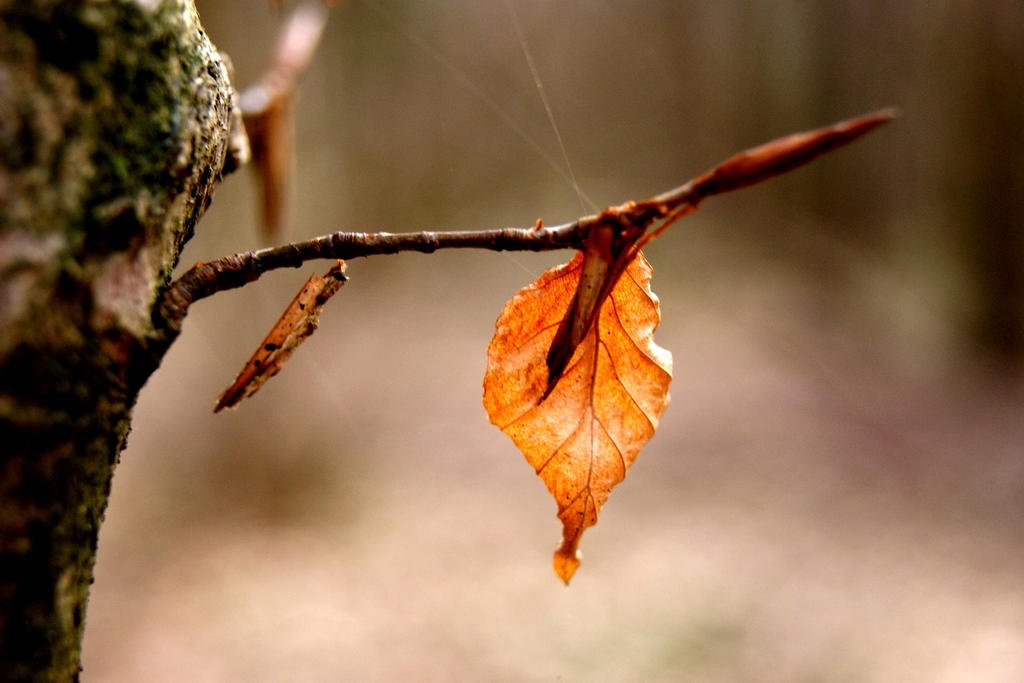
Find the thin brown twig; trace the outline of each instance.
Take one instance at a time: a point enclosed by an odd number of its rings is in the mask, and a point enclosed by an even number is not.
[[[471,248],[499,251],[543,251],[569,248],[582,249],[589,234],[598,226],[611,224],[619,231],[625,228],[644,231],[659,220],[674,221],[681,214],[690,212],[705,198],[751,185],[800,166],[819,156],[849,143],[896,116],[896,110],[886,109],[825,127],[783,137],[734,156],[685,184],[647,200],[632,202],[560,226],[488,229],[464,231],[430,231],[410,233],[370,233],[341,231],[302,242],[235,254],[194,266],[166,288],[159,312],[171,329],[178,329],[192,303],[218,292],[242,286],[257,279],[265,272],[283,267],[298,267],[307,261],[318,259],[351,259],[357,257],[408,252],[430,253],[440,249]]]

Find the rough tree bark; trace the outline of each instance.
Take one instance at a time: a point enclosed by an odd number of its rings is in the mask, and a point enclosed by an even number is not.
[[[232,96],[226,67],[201,28],[191,0],[0,0],[0,678],[7,680],[72,680],[78,676],[84,617],[101,519],[106,508],[113,470],[127,435],[132,407],[141,386],[156,367],[172,333],[153,325],[152,308],[221,173],[226,153]]]

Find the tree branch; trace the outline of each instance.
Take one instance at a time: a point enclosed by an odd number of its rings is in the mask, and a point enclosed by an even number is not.
[[[754,184],[802,165],[821,155],[847,144],[897,116],[895,109],[885,109],[863,116],[843,121],[830,126],[783,137],[733,156],[685,184],[647,200],[631,202],[556,227],[507,228],[464,231],[430,231],[411,233],[387,233],[339,232],[287,245],[240,253],[195,265],[169,286],[164,295],[160,309],[165,321],[174,329],[179,329],[191,303],[218,292],[243,286],[274,269],[300,266],[307,261],[318,259],[340,259],[405,252],[431,253],[439,249],[472,248],[500,251],[543,251],[568,248],[582,249],[585,240],[595,226],[612,224],[619,228],[646,229],[663,218],[665,223],[651,237],[683,215],[694,210],[703,199]]]

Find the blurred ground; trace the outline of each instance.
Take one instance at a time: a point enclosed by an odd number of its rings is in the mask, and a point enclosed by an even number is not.
[[[142,393],[103,529],[85,643],[85,681],[551,680],[1024,681],[1024,385],[1019,358],[977,333],[987,290],[971,252],[996,236],[1022,230],[1016,214],[991,211],[1020,181],[973,183],[1008,157],[1019,165],[1021,146],[962,113],[976,108],[996,122],[1019,105],[1019,88],[985,100],[988,87],[1020,72],[1024,24],[1014,3],[787,3],[532,3],[515,6],[581,186],[600,207],[669,189],[744,146],[886,105],[903,107],[904,118],[832,158],[758,188],[712,200],[648,248],[664,319],[655,339],[674,354],[673,400],[656,434],[583,541],[584,563],[568,590],[551,573],[550,558],[560,531],[553,502],[509,440],[487,422],[480,400],[486,346],[504,300],[566,254],[437,253],[352,261],[349,282],[326,309],[320,331],[258,395],[229,414],[211,415],[214,401],[310,272],[327,269],[317,263],[199,303],[163,365]],[[537,155],[560,156],[504,4],[388,4],[385,15],[355,1],[334,10],[321,51],[301,89],[289,240],[345,228],[396,231],[566,222],[586,211],[570,186]],[[209,0],[198,5],[212,39],[231,54],[243,85],[265,67],[276,16],[258,3]],[[243,172],[223,184],[181,264],[258,246],[253,188]]]

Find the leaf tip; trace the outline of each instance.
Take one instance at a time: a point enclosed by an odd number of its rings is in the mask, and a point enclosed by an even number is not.
[[[553,567],[557,576],[568,586],[577,569],[581,565],[582,554],[575,544],[569,546],[562,544],[555,552],[553,558]]]

